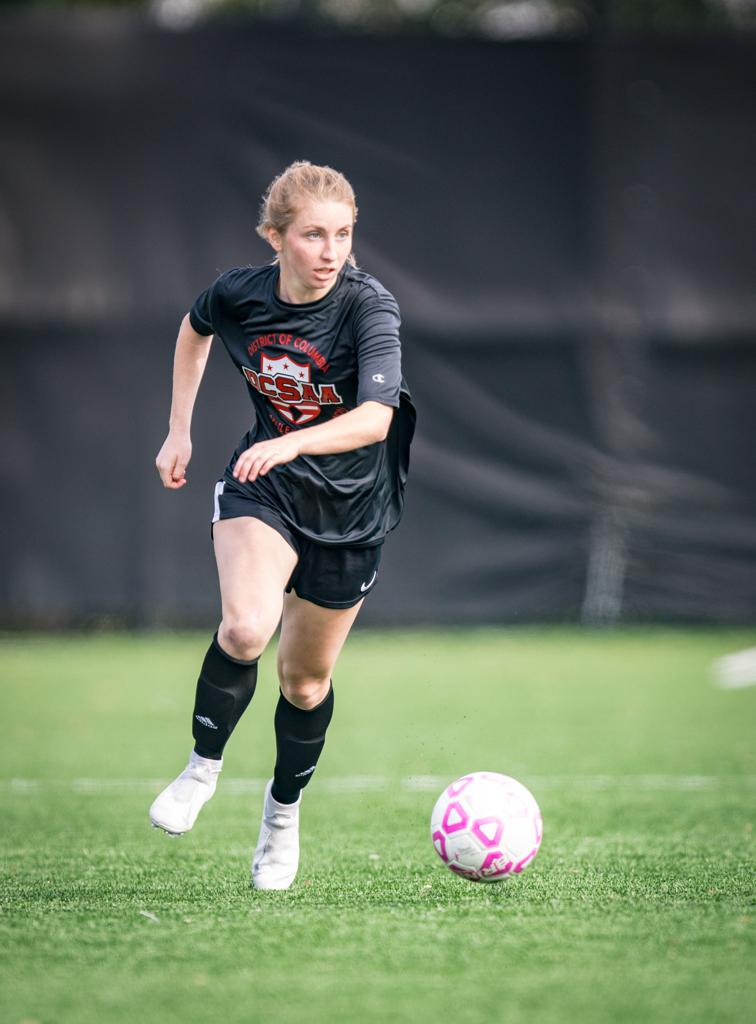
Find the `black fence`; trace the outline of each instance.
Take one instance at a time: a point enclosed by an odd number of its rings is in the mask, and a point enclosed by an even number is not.
[[[752,621],[756,612],[756,242],[756,43],[746,40],[517,43],[314,35],[238,22],[173,34],[112,12],[109,16],[5,18],[0,23],[0,322],[2,326],[3,516],[0,621],[10,626],[104,621],[142,625],[210,623],[219,611],[208,526],[214,484],[251,415],[244,389],[220,348],[212,357],[196,411],[190,485],[178,494],[162,490],[152,464],[167,426],[172,351],[178,322],[198,292],[224,268],[270,258],[253,231],[260,194],[274,174],[296,157],[330,163],[346,172],[359,192],[358,259],[396,294],[403,311],[405,371],[420,410],[405,520],[387,545],[381,583],[362,614],[364,622]]]

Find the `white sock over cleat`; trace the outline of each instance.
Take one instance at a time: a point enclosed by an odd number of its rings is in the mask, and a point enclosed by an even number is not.
[[[182,773],[161,792],[150,807],[149,816],[154,827],[162,829],[169,834],[176,836],[191,830],[202,807],[214,794],[218,777],[222,768],[222,760],[205,759],[192,750],[189,763]]]
[[[266,785],[263,813],[259,836],[252,863],[252,884],[256,889],[276,890],[289,889],[296,875],[299,859],[299,809],[301,802],[301,793],[295,804],[281,804],[271,796],[272,780]]]

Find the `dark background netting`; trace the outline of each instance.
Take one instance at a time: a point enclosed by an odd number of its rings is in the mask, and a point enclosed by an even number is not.
[[[752,621],[756,612],[756,296],[755,288],[756,42],[740,39],[522,43],[317,35],[241,21],[174,33],[111,15],[3,19],[0,41],[0,320],[2,326],[3,516],[0,622],[26,625],[109,620],[141,625],[209,623],[219,608],[208,528],[213,485],[251,414],[244,390],[220,347],[214,352],[197,406],[189,487],[179,493],[163,492],[152,464],[167,426],[172,351],[178,322],[198,292],[225,268],[269,258],[253,231],[259,196],[273,175],[296,157],[331,163],[352,178],[360,201],[357,258],[395,293],[403,310],[405,369],[420,412],[405,521],[387,545],[382,582],[362,614],[365,622],[621,620]]]

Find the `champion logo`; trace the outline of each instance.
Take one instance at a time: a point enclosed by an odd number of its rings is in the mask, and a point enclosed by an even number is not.
[[[366,592],[374,583],[377,576],[377,569],[371,578],[368,583],[362,582],[360,589],[362,593]]]
[[[385,377],[382,373],[377,373],[372,376],[372,380],[377,383],[385,383]]]
[[[301,772],[295,774],[295,777],[300,777],[307,776],[313,773],[316,767],[315,764],[307,769]]]
[[[219,728],[209,717],[198,714],[194,716],[197,721],[201,724],[209,728],[216,730]]]

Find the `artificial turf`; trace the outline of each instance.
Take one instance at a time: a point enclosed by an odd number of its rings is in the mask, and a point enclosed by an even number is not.
[[[0,1020],[9,1024],[108,1024],[112,1022],[435,1022],[750,1022],[756,1002],[753,931],[756,688],[725,692],[711,685],[711,659],[754,643],[753,631],[638,630],[592,634],[573,630],[480,630],[400,633],[356,632],[347,644],[335,679],[336,714],[324,757],[303,803],[301,874],[288,893],[260,893],[249,888],[249,858],[257,833],[263,783],[272,765],[273,656],[265,657],[259,691],[229,746],[219,790],[193,832],[176,841],[149,828],[146,811],[154,794],[187,760],[193,682],[208,639],[199,635],[8,637],[0,643],[3,719],[1,752]],[[519,879],[477,886],[452,875],[435,856],[428,833],[429,812],[444,782],[479,768],[512,774],[532,788],[543,810],[545,836],[536,862]]]

